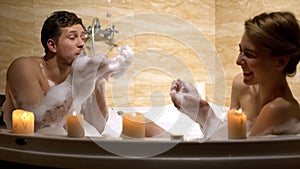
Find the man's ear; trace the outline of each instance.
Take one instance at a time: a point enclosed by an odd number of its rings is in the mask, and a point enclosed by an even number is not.
[[[47,45],[49,50],[54,53],[56,52],[56,45],[54,40],[52,39],[48,39],[47,41]]]
[[[288,63],[290,58],[289,56],[280,56],[279,58],[276,66],[277,70],[283,70]]]

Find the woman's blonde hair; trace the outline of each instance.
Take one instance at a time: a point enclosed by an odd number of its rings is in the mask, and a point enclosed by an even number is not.
[[[294,76],[296,72],[297,67],[300,57],[300,28],[298,22],[296,18],[293,13],[287,12],[272,12],[270,13],[263,13],[258,15],[251,19],[245,21],[245,32],[249,37],[251,39],[256,43],[270,50],[274,56],[289,56],[289,61],[284,70],[284,73],[288,76]]]

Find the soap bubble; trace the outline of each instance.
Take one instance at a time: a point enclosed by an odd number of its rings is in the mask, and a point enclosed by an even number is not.
[[[117,25],[120,32],[116,38],[120,39],[116,42],[121,42],[129,38],[145,34],[149,34],[171,38],[184,45],[198,57],[194,64],[203,65],[209,79],[209,82],[212,86],[212,97],[217,105],[225,105],[225,77],[222,65],[218,57],[214,47],[208,39],[203,34],[200,30],[189,22],[170,15],[159,13],[144,13],[125,17],[114,21],[111,25]],[[112,81],[112,98],[116,107],[122,107],[125,103],[138,102],[138,98],[134,98],[130,97],[129,88],[134,87],[134,81],[149,72],[159,72],[171,81],[180,78],[188,79],[191,82],[195,82],[196,78],[188,65],[174,54],[164,49],[153,49],[150,47],[136,52],[133,64],[121,78]],[[107,151],[122,156],[139,158],[140,157],[151,157],[165,152],[172,148],[182,141],[181,139],[167,140],[157,140],[154,138],[123,140],[119,138],[112,140],[108,140],[90,137],[94,142]],[[152,107],[144,113],[149,113],[154,122],[162,116],[167,107],[165,106],[156,106],[155,96],[160,95],[164,103],[169,99],[169,95],[164,95],[165,91],[159,91],[155,88],[149,89],[151,93],[149,97]],[[171,128],[180,128],[183,134],[188,134],[193,127],[193,123],[187,124],[182,124],[182,120],[187,117],[183,113],[179,113],[174,120],[174,124]],[[144,83],[151,84],[160,83],[159,78],[158,81],[152,82],[149,81]],[[134,111],[138,111],[135,105],[128,106]],[[132,31],[128,31],[128,24],[132,27]],[[199,142],[205,141],[207,139],[200,139]],[[162,26],[159,23],[169,23]],[[170,48],[176,48],[176,46],[170,46]],[[167,85],[169,90],[171,83]],[[172,62],[172,66],[167,64]],[[108,51],[100,51],[104,53]],[[154,110],[155,113],[151,114]]]

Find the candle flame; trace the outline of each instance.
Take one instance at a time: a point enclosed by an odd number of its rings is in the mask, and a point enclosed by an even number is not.
[[[235,111],[238,113],[242,113],[242,109],[239,109]]]
[[[73,111],[72,115],[75,116],[76,116],[77,112],[76,114],[76,111]]]
[[[27,122],[26,124],[27,119],[26,121],[27,113],[25,110],[22,115],[23,115],[23,122],[22,120],[24,128],[27,129]]]
[[[23,119],[25,119],[27,115],[26,111],[24,111],[23,114]]]
[[[134,117],[136,117],[136,112],[133,112],[132,115]]]

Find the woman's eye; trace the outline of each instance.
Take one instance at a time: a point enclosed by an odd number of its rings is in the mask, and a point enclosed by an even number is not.
[[[247,53],[246,51],[245,56],[249,58],[253,58],[253,55],[249,53]]]

